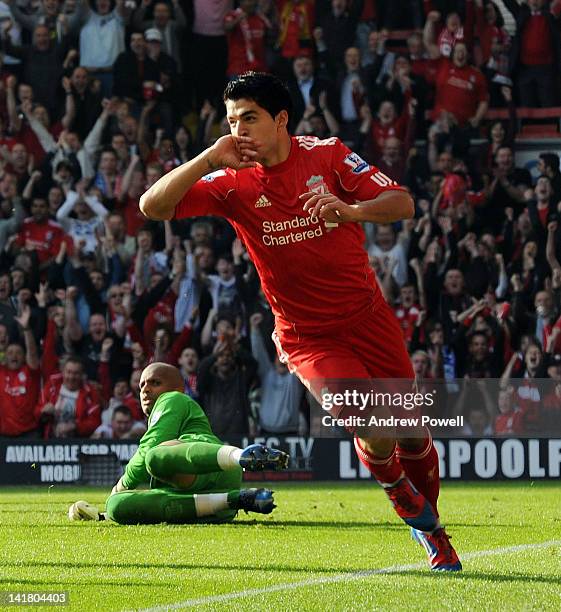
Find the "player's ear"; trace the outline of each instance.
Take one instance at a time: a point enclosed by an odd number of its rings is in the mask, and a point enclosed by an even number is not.
[[[288,112],[285,110],[281,110],[277,115],[275,118],[275,121],[277,125],[277,129],[287,128],[288,124]]]

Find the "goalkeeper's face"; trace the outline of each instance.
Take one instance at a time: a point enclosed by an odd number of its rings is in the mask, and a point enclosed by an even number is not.
[[[179,371],[175,368],[167,364],[155,363],[145,368],[142,373],[139,386],[140,388],[140,400],[143,413],[147,416],[149,416],[159,396],[164,393],[172,391],[183,391],[183,380]]]
[[[146,416],[149,416],[158,397],[163,393],[169,390],[161,376],[159,376],[157,372],[149,374],[145,376],[146,372],[144,372],[141,377],[140,384],[140,398],[142,410]]]

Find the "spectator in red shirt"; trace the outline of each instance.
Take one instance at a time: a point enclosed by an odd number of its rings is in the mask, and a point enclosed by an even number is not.
[[[403,142],[407,140],[407,136],[413,120],[414,109],[414,105],[409,98],[403,109],[402,113],[398,117],[394,103],[388,100],[383,101],[379,107],[376,118],[372,120],[371,129],[367,142],[366,147],[369,156],[375,163],[380,160],[386,141],[390,138],[396,138]]]
[[[504,22],[501,14],[494,2],[489,2],[484,5],[483,0],[475,0],[476,4],[476,33],[479,39],[479,43],[481,56],[481,65],[487,65],[490,61],[502,64],[502,55],[508,50],[510,42],[510,38],[507,31],[502,27]],[[493,67],[499,72],[504,73],[502,65],[494,65]]]
[[[313,53],[312,33],[314,24],[313,17],[313,8],[314,0],[284,0],[279,10],[279,36],[277,44],[282,59],[278,67],[283,76],[290,76],[291,60],[302,55],[311,57]]]
[[[257,0],[241,0],[239,8],[226,14],[224,21],[224,27],[227,33],[228,49],[228,60],[227,77],[232,78],[249,70],[260,71],[267,71],[265,42],[267,30],[271,27],[268,21],[257,10]]]
[[[468,50],[465,42],[458,42],[454,47],[451,60],[444,58],[440,58],[437,73],[435,79],[436,96],[434,112],[436,118],[443,112],[453,115],[459,126],[462,127],[469,123],[473,128],[477,128],[487,112],[488,106],[488,91],[486,81],[482,73],[476,68],[468,64]]]
[[[421,313],[421,307],[417,302],[416,290],[414,285],[407,283],[400,288],[400,303],[394,306],[394,312],[398,320],[403,332],[405,341],[408,345],[411,341],[414,330]]]
[[[437,11],[431,11],[427,16],[423,35],[426,47],[429,48],[436,46],[440,55],[449,59],[457,42],[462,41],[466,41],[466,31],[463,26],[458,12],[450,12],[446,17],[445,27],[441,27],[437,35],[438,30],[437,25],[441,18],[441,14]],[[468,5],[473,4],[468,1]]]
[[[523,430],[521,419],[521,412],[515,408],[512,386],[505,389],[501,389],[499,392],[497,405],[500,413],[495,417],[494,428],[494,433],[500,436],[519,435]]]
[[[528,0],[527,4],[520,5],[514,0],[505,0],[505,5],[516,17],[517,28],[511,51],[510,70],[518,88],[519,103],[523,106],[532,107],[552,107],[559,103],[559,95],[557,83],[559,72],[561,68],[561,37],[559,33],[558,21],[551,13],[545,0]]]
[[[24,220],[22,227],[16,238],[15,244],[16,250],[23,249],[30,252],[35,252],[37,256],[40,270],[44,270],[48,268],[58,253],[61,241],[65,239],[65,235],[61,226],[57,223],[49,218],[48,204],[45,198],[41,197],[37,197],[32,199],[31,208],[31,217]]]
[[[0,435],[13,437],[20,436],[32,437],[36,432],[38,421],[34,412],[39,397],[40,387],[40,374],[38,350],[34,336],[30,326],[31,310],[28,304],[21,308],[21,315],[15,318],[20,327],[25,343],[25,349],[18,343],[10,343],[6,350],[6,365],[0,365]]]
[[[42,391],[40,402],[36,408],[35,415],[44,426],[44,438],[52,438],[89,437],[101,423],[101,413],[99,396],[97,391],[94,387],[84,380],[84,367],[82,361],[76,357],[68,357],[62,369],[62,374],[55,374],[50,377]]]

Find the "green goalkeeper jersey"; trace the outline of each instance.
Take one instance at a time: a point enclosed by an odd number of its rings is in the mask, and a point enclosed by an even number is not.
[[[192,436],[199,440],[219,444],[223,444],[212,432],[208,419],[199,404],[188,396],[180,392],[173,391],[161,394],[155,403],[148,420],[148,429],[140,440],[139,447],[128,463],[121,483],[128,489],[135,489],[139,484],[150,482],[150,477],[145,465],[145,456],[150,449],[166,441],[180,439],[187,440]]]

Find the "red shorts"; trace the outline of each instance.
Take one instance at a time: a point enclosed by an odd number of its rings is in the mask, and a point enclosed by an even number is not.
[[[403,332],[393,311],[383,299],[356,324],[347,329],[343,328],[329,334],[303,336],[289,331],[274,331],[273,337],[280,359],[307,387],[318,400],[323,381],[337,379],[358,380],[384,378],[414,380],[414,373],[403,337]]]

